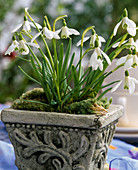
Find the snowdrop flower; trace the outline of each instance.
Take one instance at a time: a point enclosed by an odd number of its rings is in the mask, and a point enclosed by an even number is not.
[[[102,55],[104,57],[109,65],[111,65],[111,63],[110,58],[106,55],[108,54],[106,54],[99,48],[99,44],[97,40],[95,42],[95,48],[93,53],[89,61],[89,67],[92,66],[94,70],[98,69],[98,68],[102,71],[103,70]]]
[[[50,40],[53,38],[58,39],[60,39],[59,35],[58,34],[58,33],[51,31],[47,28],[46,23],[44,20],[44,26],[42,30],[43,31],[41,31],[34,36],[31,41],[32,42],[42,33],[44,37]]]
[[[35,26],[31,21],[30,23],[25,15],[24,18],[24,22],[23,23],[18,25],[12,32],[12,33],[16,32],[19,28],[23,27],[22,31],[23,30],[27,32],[30,32],[31,30],[31,26],[35,28]],[[37,23],[35,23],[38,28],[40,29],[43,27],[39,24]]]
[[[106,42],[104,38],[102,36],[98,36],[95,32],[96,31],[92,30],[92,35],[88,37],[85,37],[83,40],[83,42],[86,42],[89,38],[90,40],[90,46],[94,47],[95,46],[95,42],[97,38],[99,41],[99,47],[101,47],[101,43],[104,42]],[[81,44],[81,39],[77,44],[77,46],[80,46]]]
[[[33,46],[34,47],[39,48],[39,45],[31,42],[25,42],[23,39],[23,37],[20,33],[19,38],[19,52],[23,55],[27,55],[29,53],[29,49],[27,45]]]
[[[130,45],[132,49],[136,48],[137,53],[138,51],[138,42],[134,42],[134,41],[133,37],[128,38],[130,39],[124,41],[122,44],[125,44],[126,42],[126,45]],[[119,42],[115,43],[112,47],[113,48],[119,47],[117,46],[121,43]]]
[[[134,78],[130,77],[128,72],[126,69],[125,73],[124,88],[125,89],[129,89],[129,93],[132,94],[134,93],[135,89],[135,84],[138,84],[138,80],[137,80]],[[122,79],[121,81],[114,86],[111,91],[112,92],[116,91],[117,89],[123,81]]]
[[[102,72],[103,68],[103,62],[102,64],[103,61],[99,58],[96,57],[98,56],[93,53],[94,55],[91,56],[88,66],[89,68],[90,66],[94,69],[92,70],[97,70],[99,68]]]
[[[134,67],[135,68],[138,64],[138,58],[136,54],[136,50],[135,48],[132,55],[132,51],[130,49],[129,52],[126,56],[122,57],[119,59],[118,60],[116,63],[117,67],[118,66],[122,64],[125,63],[124,66],[125,70],[130,69],[128,68]]]
[[[137,35],[136,34],[136,24],[131,20],[126,16],[128,16],[126,8],[124,11],[122,20],[116,25],[113,31],[113,35],[115,36],[120,25],[122,24],[123,29],[126,29],[129,34],[133,36]]]
[[[24,55],[27,55],[29,52],[29,48],[26,46],[28,45],[38,48],[39,48],[39,45],[35,44],[36,43],[26,42],[24,41],[22,36],[20,33],[19,38],[19,42],[16,41],[16,37],[14,35],[13,37],[13,41],[11,45],[5,53],[5,55],[9,54],[15,50],[19,50],[20,53]]]
[[[77,30],[70,28],[69,29],[66,25],[66,23],[64,20],[63,25],[63,27],[55,32],[58,34],[61,32],[61,38],[67,38],[71,35],[80,35],[80,34]]]
[[[10,55],[10,53],[14,51],[19,49],[19,44],[16,40],[15,34],[12,39],[13,39],[12,43],[9,47],[5,53],[6,56],[7,54]]]

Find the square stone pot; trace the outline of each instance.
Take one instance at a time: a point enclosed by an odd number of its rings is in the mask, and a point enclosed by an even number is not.
[[[15,153],[16,158],[15,163],[19,170],[84,170],[103,170],[104,165],[106,160],[107,151],[113,137],[115,130],[115,125],[120,117],[122,116],[123,110],[122,106],[112,105],[108,110],[107,114],[103,116],[93,115],[77,115],[62,113],[49,112],[27,111],[23,110],[7,109],[3,110],[1,116],[2,120],[5,125],[8,132],[9,137],[14,147]]]

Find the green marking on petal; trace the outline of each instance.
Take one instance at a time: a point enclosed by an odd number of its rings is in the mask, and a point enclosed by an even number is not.
[[[125,89],[129,89],[129,87],[125,85],[124,88]]]

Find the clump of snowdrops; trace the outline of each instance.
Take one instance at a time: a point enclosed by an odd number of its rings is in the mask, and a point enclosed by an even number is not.
[[[57,111],[61,111],[64,106],[71,103],[78,102],[85,100],[89,98],[99,101],[107,92],[111,90],[112,92],[116,90],[123,81],[124,83],[124,88],[129,90],[130,93],[133,93],[135,89],[135,84],[138,84],[138,81],[134,78],[130,77],[129,70],[137,67],[138,63],[138,56],[137,58],[138,46],[134,39],[136,32],[137,28],[135,23],[128,18],[128,13],[126,8],[121,16],[119,21],[115,27],[111,35],[107,41],[101,36],[97,35],[94,25],[85,29],[80,38],[80,40],[77,44],[78,48],[80,48],[80,53],[75,55],[75,51],[71,56],[72,50],[72,35],[80,36],[80,33],[76,30],[67,26],[66,19],[67,15],[62,15],[55,19],[52,26],[46,16],[44,18],[44,22],[43,26],[35,22],[29,13],[27,8],[25,8],[24,22],[12,31],[13,35],[13,41],[11,45],[8,49],[5,54],[9,54],[15,50],[23,55],[27,55],[28,59],[22,57],[18,57],[25,61],[30,66],[31,66],[35,74],[35,78],[30,76],[28,72],[27,74],[19,65],[20,70],[31,80],[38,84],[41,88],[42,87],[45,94],[45,101],[39,103],[48,107],[49,108],[55,107]],[[124,73],[123,71],[124,78],[123,80],[113,81],[112,83],[104,85],[103,84],[104,79],[121,67],[124,67]],[[117,61],[115,69],[109,72],[106,72],[106,69],[112,62],[124,49],[128,49],[128,54],[122,57]],[[91,55],[87,69],[84,70],[82,64],[82,60],[86,58],[86,54],[91,53]],[[115,39],[117,33],[120,26],[125,30],[125,34],[119,38]],[[63,42],[59,45],[60,44],[56,42],[62,40],[60,39],[65,39],[69,43],[65,51]],[[56,24],[59,20],[63,21],[63,25],[58,31],[56,28]],[[77,64],[73,66],[73,62],[76,55],[79,55],[79,59]],[[52,41],[53,47],[52,52],[48,45],[49,40]],[[84,48],[85,41],[90,41],[88,49]],[[37,34],[33,35],[31,31],[32,28],[38,32]],[[45,49],[42,48],[39,40],[44,42]],[[91,32],[91,36],[87,37],[86,34],[87,32]],[[38,101],[30,100],[30,102],[38,103]],[[102,51],[102,44],[103,42],[105,47]],[[111,53],[108,52],[112,48]],[[70,85],[72,82],[73,86]],[[37,37],[41,37],[41,39]],[[16,31],[21,30],[18,32]],[[98,92],[103,91],[100,93]]]

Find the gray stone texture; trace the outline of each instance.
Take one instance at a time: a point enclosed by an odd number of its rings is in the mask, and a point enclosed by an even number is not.
[[[19,170],[84,170],[103,170],[104,165],[106,158],[108,147],[113,137],[113,134],[115,130],[115,125],[120,117],[122,116],[123,112],[122,106],[116,106],[112,105],[108,110],[107,114],[102,116],[94,115],[76,115],[61,113],[42,112],[34,111],[25,111],[21,110],[7,109],[3,110],[1,116],[2,120],[6,126],[10,139],[14,147],[15,151],[16,159],[15,163]]]

